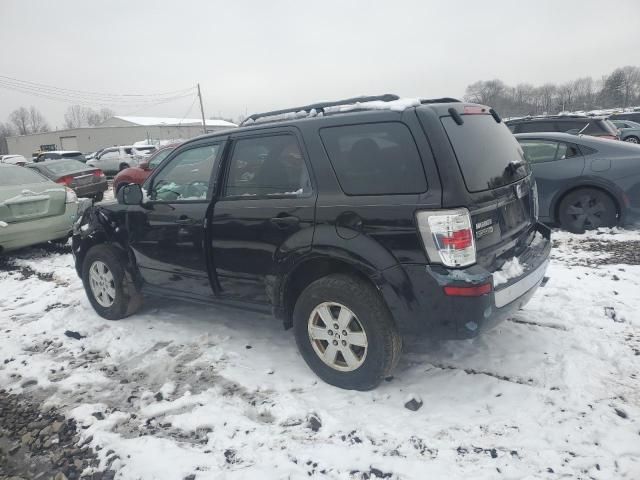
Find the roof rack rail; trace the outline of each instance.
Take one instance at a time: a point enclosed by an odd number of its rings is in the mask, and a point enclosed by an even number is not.
[[[241,122],[240,127],[251,121],[255,121],[261,118],[283,115],[289,113],[296,113],[302,111],[310,111],[314,109],[319,112],[323,112],[325,108],[350,104],[377,101],[389,102],[397,100],[401,97],[393,94],[383,94],[385,95],[373,96],[364,96],[329,102],[324,102],[297,107],[261,113],[253,114]]]
[[[449,97],[441,97],[443,98],[429,99],[420,99],[420,103],[423,104],[446,103],[458,103],[462,102],[458,99],[453,98]]]

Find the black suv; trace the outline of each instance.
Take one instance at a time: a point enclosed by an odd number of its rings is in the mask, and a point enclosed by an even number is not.
[[[117,202],[92,206],[75,225],[73,249],[77,269],[93,307],[104,318],[116,320],[132,314],[142,305],[142,294],[238,306],[258,311],[272,311],[287,327],[293,327],[298,348],[311,369],[327,382],[345,388],[364,390],[374,388],[398,363],[403,335],[415,334],[462,339],[476,336],[524,306],[544,278],[550,250],[549,230],[537,222],[537,193],[520,146],[495,111],[487,107],[448,99],[407,101],[388,95],[353,99],[254,115],[239,128],[195,138],[180,145],[157,167],[142,187],[129,183],[117,193]]]
[[[505,121],[507,125],[513,134],[524,133],[557,132],[561,132],[573,134],[581,134],[616,140],[619,139],[616,127],[604,117],[591,117],[576,115],[559,115],[555,116],[527,117]]]

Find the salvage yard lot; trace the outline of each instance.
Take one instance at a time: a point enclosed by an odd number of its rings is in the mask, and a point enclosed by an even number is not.
[[[101,319],[92,309],[74,270],[72,256],[66,248],[30,249],[0,261],[0,390],[52,406],[77,421],[79,436],[95,450],[100,461],[99,470],[112,469],[118,478],[170,479],[193,478],[475,478],[640,478],[640,233],[613,229],[579,236],[556,232],[548,283],[517,316],[477,339],[466,341],[407,340],[398,370],[376,390],[364,393],[339,390],[320,381],[306,366],[296,349],[293,334],[270,317],[235,310],[148,300],[141,313],[116,323]],[[415,412],[403,406],[410,398],[421,399],[424,405]]]

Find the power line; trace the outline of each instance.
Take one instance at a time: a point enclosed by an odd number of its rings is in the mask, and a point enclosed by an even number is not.
[[[196,89],[196,86],[164,92],[144,94],[111,93],[87,91],[54,86],[36,82],[18,79],[0,74],[0,80],[19,86],[29,87],[46,91],[69,95],[75,95],[92,98],[118,98],[129,99],[172,96]]]

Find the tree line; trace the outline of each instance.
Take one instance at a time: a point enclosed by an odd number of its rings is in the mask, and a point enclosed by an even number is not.
[[[466,88],[464,100],[492,106],[504,117],[529,115],[553,114],[565,111],[583,111],[640,106],[640,66],[624,66],[616,69],[609,74],[597,79],[590,77],[583,77],[561,84],[549,83],[539,86],[535,86],[529,83],[521,83],[515,86],[510,86],[498,79],[477,81]]]

